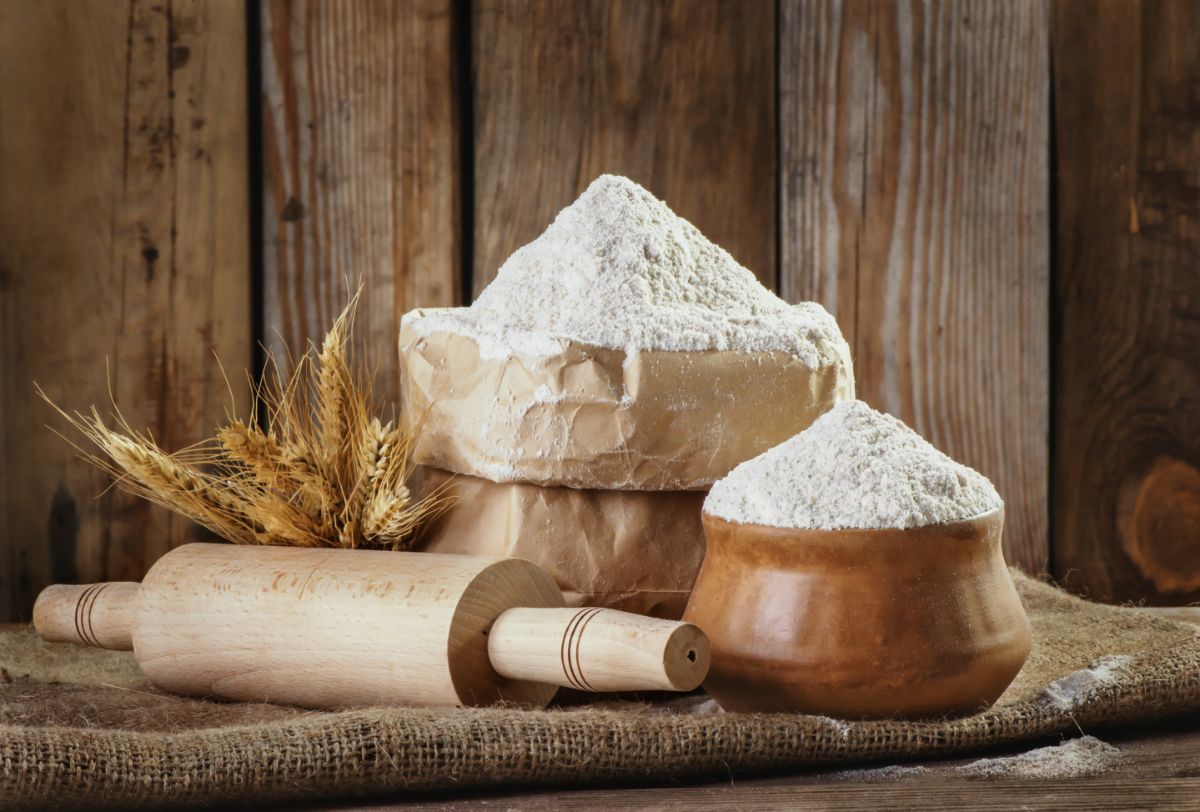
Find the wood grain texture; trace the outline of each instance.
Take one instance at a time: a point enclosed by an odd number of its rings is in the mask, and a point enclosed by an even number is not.
[[[474,4],[473,29],[475,168],[473,291],[478,295],[512,251],[536,237],[594,178],[603,173],[624,174],[645,186],[774,288],[776,251],[774,3],[761,0],[746,3],[717,0],[582,0],[568,3],[551,0],[480,0]]]
[[[90,644],[129,639],[146,679],[163,690],[186,695],[323,708],[372,707],[381,705],[480,706],[504,700],[541,707],[557,692],[554,686],[500,677],[490,665],[487,630],[506,610],[516,607],[563,607],[563,596],[551,577],[533,563],[524,560],[370,550],[319,549],[266,545],[190,544],[168,553],[149,570],[136,595],[112,583],[100,597],[114,593],[132,606],[97,611],[95,597],[104,584],[82,591],[54,586],[40,596],[35,609],[36,628],[47,640],[70,640],[79,621]],[[560,665],[561,653],[556,645],[544,652],[551,665]],[[666,623],[638,618],[635,623]]]
[[[514,608],[501,613],[487,633],[489,661],[498,674],[507,678],[549,684],[588,692],[692,691],[699,687],[710,667],[710,650],[705,634],[692,624],[644,616],[602,607],[568,608]]]
[[[94,403],[107,414],[106,356],[112,393],[133,427],[149,430],[166,449],[180,448],[208,434],[229,405],[228,390],[212,354],[220,354],[246,404],[236,373],[250,360],[249,265],[246,168],[245,19],[243,6],[233,0],[107,3],[2,1],[0,5],[0,350],[0,407],[4,428],[0,486],[0,616],[27,617],[35,593],[49,581],[139,579],[149,563],[191,534],[191,524],[116,490],[42,424],[62,425],[32,391],[35,378],[55,401],[69,409],[85,409]]]
[[[905,529],[794,529],[735,522],[704,513],[705,556],[682,619],[702,628],[710,641],[714,662],[703,687],[726,711],[812,714],[844,719],[929,718],[970,713],[993,706],[1021,670],[1031,651],[1031,625],[1001,552],[1003,511],[995,509],[965,521]]]
[[[1056,575],[1098,599],[1189,603],[1200,599],[1200,204],[1200,6],[1189,0],[1170,2],[1090,3],[1059,1],[1053,7],[1058,173],[1057,306],[1060,318],[1056,365],[1054,542]]]
[[[780,111],[781,293],[787,300],[818,300],[835,314],[853,350],[859,398],[902,419],[944,452],[991,477],[1006,502],[1005,549],[1009,562],[1037,572],[1047,567],[1048,365],[1048,55],[1046,9],[1041,1],[897,2],[783,0],[780,24]]]
[[[458,304],[461,272],[456,86],[454,82],[452,0],[338,0],[334,2],[272,0],[262,4],[264,240],[265,253],[264,314],[266,344],[279,360],[302,353],[311,339],[319,342],[347,300],[347,291],[364,283],[364,299],[358,310],[358,332],[378,372],[377,390],[392,400],[398,391],[396,352],[400,315],[413,307]]]

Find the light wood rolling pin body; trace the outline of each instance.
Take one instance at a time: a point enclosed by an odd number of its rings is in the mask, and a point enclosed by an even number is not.
[[[49,587],[40,594],[34,609],[35,628],[44,639],[133,651],[146,676],[160,687],[183,694],[323,707],[399,704],[428,706],[483,705],[501,701],[546,705],[560,685],[595,691],[692,690],[704,679],[710,656],[706,638],[695,626],[604,609],[563,608],[563,595],[550,576],[530,561],[416,553],[190,544],[171,551],[153,566],[141,584],[119,583]]]

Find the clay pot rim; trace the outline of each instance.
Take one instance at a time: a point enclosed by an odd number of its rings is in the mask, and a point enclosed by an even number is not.
[[[709,542],[714,539],[708,528],[729,531],[722,536],[744,538],[748,536],[788,543],[816,543],[833,541],[842,544],[858,542],[869,543],[892,541],[907,543],[929,543],[935,541],[978,543],[988,538],[990,528],[1002,526],[1005,508],[1001,506],[965,519],[906,528],[848,528],[836,529],[786,528],[747,522],[736,522],[702,511],[702,519]]]

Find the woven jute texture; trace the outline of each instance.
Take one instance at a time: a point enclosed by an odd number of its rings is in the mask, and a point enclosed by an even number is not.
[[[0,633],[0,805],[119,807],[309,800],[404,792],[540,784],[574,785],[731,777],[841,763],[949,754],[1126,724],[1135,724],[1200,711],[1200,636],[1195,628],[1131,610],[1089,604],[1019,574],[1014,575],[1034,629],[1034,651],[1022,673],[994,708],[969,717],[939,720],[846,722],[792,714],[724,714],[701,695],[653,703],[621,701],[549,709],[415,710],[395,707],[320,713],[266,705],[229,704],[177,698],[157,691],[145,682],[131,656],[39,642],[28,629]]]

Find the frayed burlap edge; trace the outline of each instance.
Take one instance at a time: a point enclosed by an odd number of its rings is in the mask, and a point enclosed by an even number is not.
[[[107,729],[0,726],[0,797],[28,805],[149,806],[346,798],[385,793],[543,784],[571,785],[719,778],[801,769],[837,763],[960,754],[985,747],[1043,739],[1060,733],[1147,722],[1200,711],[1200,637],[1182,625],[1147,619],[1148,635],[1170,633],[1170,646],[1129,653],[1111,679],[1097,680],[1071,704],[1044,690],[967,718],[910,722],[890,720],[847,723],[819,717],[778,714],[713,714],[698,716],[592,710],[415,710],[394,708],[308,714],[284,721],[164,734]],[[1128,629],[1143,622],[1122,610],[1085,604],[1027,579],[1019,580],[1025,602],[1052,601],[1064,616],[1076,611],[1117,619]]]

